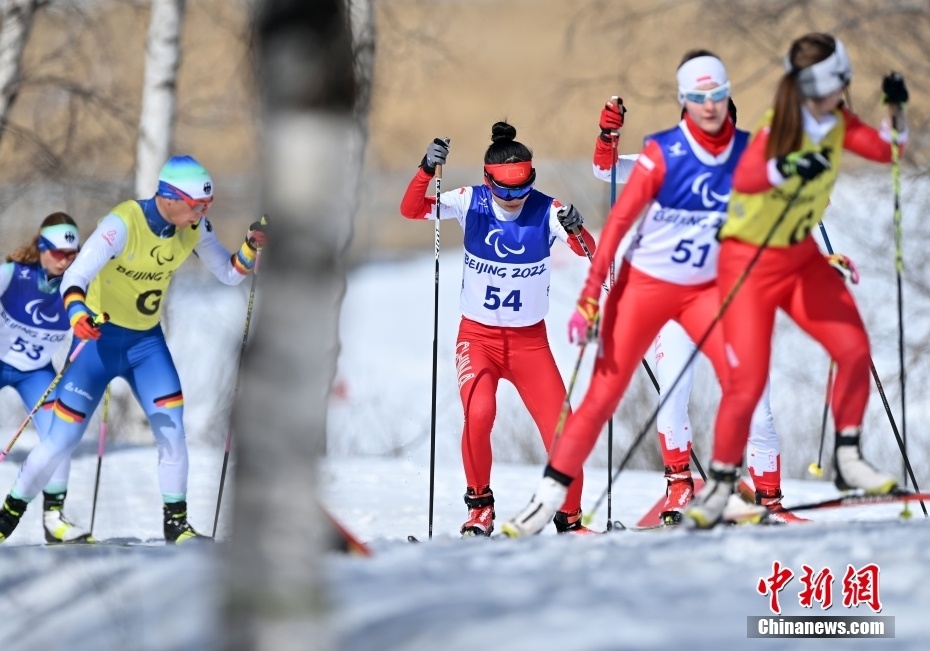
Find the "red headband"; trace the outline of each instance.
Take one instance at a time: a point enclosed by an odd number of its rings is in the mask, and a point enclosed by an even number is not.
[[[497,164],[485,164],[484,169],[485,173],[497,183],[509,186],[519,186],[525,184],[530,180],[533,170],[531,161],[522,161],[524,162]]]

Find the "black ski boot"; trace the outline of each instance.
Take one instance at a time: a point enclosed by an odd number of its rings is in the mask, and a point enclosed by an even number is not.
[[[213,538],[197,533],[187,521],[187,503],[185,501],[176,503],[164,504],[163,508],[164,518],[164,533],[166,544],[180,544],[193,541],[202,542],[212,542]]]
[[[21,518],[27,507],[28,503],[8,495],[0,509],[0,543],[6,540],[12,533],[19,523]]]

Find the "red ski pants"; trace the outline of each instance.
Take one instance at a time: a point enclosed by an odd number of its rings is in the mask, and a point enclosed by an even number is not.
[[[569,417],[564,433],[555,446],[550,463],[554,469],[570,477],[578,475],[606,422],[614,412],[633,375],[662,326],[669,320],[676,320],[695,342],[701,342],[717,313],[719,299],[714,282],[690,286],[674,284],[650,276],[623,263],[615,287],[607,296],[603,312],[601,330],[601,349],[595,363],[592,379],[584,399],[574,414]],[[718,376],[726,370],[723,354],[722,328],[716,326],[701,348],[711,362]]]
[[[456,350],[456,361],[459,389],[464,411],[464,425],[462,439],[462,458],[468,486],[478,489],[490,485],[492,458],[491,433],[496,415],[496,393],[500,379],[509,380],[515,387],[540,432],[545,448],[549,452],[566,393],[565,387],[549,346],[545,322],[523,327],[507,327],[487,326],[463,317],[460,324]],[[580,509],[583,478],[578,472],[561,510],[571,512]]]
[[[869,392],[869,341],[856,305],[842,278],[827,262],[812,238],[808,237],[802,243],[785,248],[766,248],[733,298],[722,319],[729,371],[722,384],[723,394],[716,420],[713,460],[723,463],[740,465],[749,433],[751,415],[763,391],[768,375],[776,310],[781,308],[806,332],[823,346],[838,366],[831,405],[837,430],[861,426]],[[718,290],[722,301],[746,269],[759,246],[729,239],[722,243],[718,265]]]

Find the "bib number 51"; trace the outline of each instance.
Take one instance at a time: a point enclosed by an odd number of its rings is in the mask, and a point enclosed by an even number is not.
[[[687,263],[694,257],[696,258],[691,266],[698,268],[702,267],[706,262],[711,246],[710,244],[704,244],[694,247],[695,241],[690,239],[684,239],[679,241],[671,257],[672,261],[681,264]]]

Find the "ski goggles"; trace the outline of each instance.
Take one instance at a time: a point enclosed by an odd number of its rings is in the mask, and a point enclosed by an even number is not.
[[[490,191],[497,197],[505,201],[511,201],[521,199],[527,196],[534,189],[534,183],[530,183],[519,187],[511,187],[499,184],[494,179],[489,177],[488,184]]]
[[[200,214],[205,213],[213,202],[214,198],[213,196],[201,199],[195,199],[176,187],[162,181],[160,181],[158,194],[171,198],[179,198],[187,204],[195,213]],[[172,197],[171,194],[176,195]]]
[[[534,187],[536,174],[530,161],[522,161],[517,163],[489,164],[484,167],[485,178],[492,194],[505,201],[512,201],[526,197]]]
[[[689,90],[679,89],[680,96],[686,100],[692,102],[699,104],[703,104],[709,99],[715,103],[725,101],[730,95],[730,83],[727,82],[715,88],[707,90]]]
[[[55,261],[72,260],[75,258],[78,252],[75,250],[67,250],[49,249],[48,252],[52,257]]]

